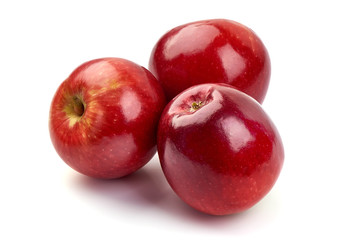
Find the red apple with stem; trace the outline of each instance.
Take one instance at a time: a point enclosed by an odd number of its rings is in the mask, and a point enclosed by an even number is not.
[[[226,83],[232,85],[256,99],[259,103],[263,102],[268,88],[270,77],[270,59],[266,48],[258,36],[249,28],[237,22],[225,19],[212,19],[189,23],[176,27],[165,34],[160,38],[153,49],[149,63],[149,69],[160,82],[169,101],[179,93],[191,86],[203,83]]]
[[[58,154],[68,165],[77,171],[88,176],[105,179],[118,178],[130,174],[143,166],[152,158],[156,151],[156,132],[158,121],[165,104],[165,96],[159,83],[148,70],[128,60],[117,58],[103,58],[86,62],[74,70],[71,74],[60,86],[56,92],[51,104],[49,120],[49,129],[52,142]]]
[[[226,84],[200,84],[192,87],[182,92],[167,105],[162,114],[159,124],[157,144],[159,157],[163,171],[169,184],[179,197],[191,206],[200,211],[214,215],[225,215],[243,211],[249,208],[258,202],[268,193],[275,183],[281,170],[284,159],[283,145],[279,133],[267,114],[263,110],[260,104],[244,93]]]

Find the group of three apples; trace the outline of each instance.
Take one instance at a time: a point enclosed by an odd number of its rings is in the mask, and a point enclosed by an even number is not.
[[[208,214],[223,215],[239,212],[250,208],[268,193],[278,178],[284,159],[284,150],[278,131],[261,106],[266,94],[270,78],[270,60],[265,46],[256,34],[247,27],[239,23],[224,19],[214,19],[189,23],[176,27],[162,36],[155,46],[150,57],[149,70],[125,59],[117,58],[105,58],[89,61],[76,68],[57,90],[51,104],[49,122],[51,140],[60,157],[71,167],[77,171],[90,177],[108,179],[123,177],[134,172],[142,167],[158,152],[162,169],[168,182],[177,195],[192,207]]]

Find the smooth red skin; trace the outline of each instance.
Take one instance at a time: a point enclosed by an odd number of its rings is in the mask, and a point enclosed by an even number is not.
[[[256,99],[259,103],[263,102],[269,85],[271,68],[269,55],[264,45],[260,39],[252,30],[245,26],[234,21],[223,19],[214,19],[194,22],[179,26],[171,30],[161,37],[155,46],[152,52],[149,63],[149,69],[160,82],[169,101],[179,93],[191,86],[203,83],[226,83],[232,85]]]
[[[56,150],[62,159],[71,167],[77,171],[88,176],[105,179],[118,178],[130,174],[143,166],[152,158],[156,151],[156,134],[157,124],[165,104],[165,97],[160,85],[151,73],[143,67],[124,59],[114,58],[104,58],[87,62],[78,67],[59,87],[54,97],[51,105],[49,127],[51,139]],[[80,121],[76,123],[73,127],[69,127],[69,120],[64,110],[67,98],[76,94],[81,94],[86,105],[86,109]]]
[[[159,125],[157,147],[162,169],[170,185],[180,198],[197,210],[214,215],[225,215],[243,211],[254,205],[268,193],[277,180],[284,161],[284,151],[280,136],[274,124],[256,101],[247,95],[226,84],[201,84],[193,87],[183,92],[170,102],[164,110]],[[194,112],[190,111],[193,102],[203,101],[204,105]]]

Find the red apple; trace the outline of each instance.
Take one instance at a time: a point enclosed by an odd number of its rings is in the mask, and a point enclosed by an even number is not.
[[[54,96],[51,106],[49,120],[49,129],[52,142],[58,154],[69,166],[81,173],[92,177],[105,179],[118,178],[129,174],[140,168],[148,162],[156,152],[156,132],[158,121],[165,104],[165,96],[159,83],[148,70],[128,60],[117,58],[105,58],[89,61],[76,68],[72,73],[60,86]]]
[[[159,123],[157,146],[162,169],[170,185],[180,198],[197,210],[214,215],[226,215],[246,210],[255,204],[267,194],[276,182],[283,164],[284,156],[282,141],[276,128],[259,103],[244,93],[226,84],[201,84],[190,88],[181,93],[168,104],[164,110]]]
[[[193,85],[204,83],[226,83],[232,85],[256,99],[259,103],[263,102],[268,88],[270,77],[270,61],[268,53],[264,45],[257,35],[249,28],[241,24],[234,21],[223,19],[215,19],[194,22],[179,26],[171,30],[161,37],[155,46],[152,52],[149,63],[149,69],[160,82],[163,87],[166,96],[169,101],[180,92]]]

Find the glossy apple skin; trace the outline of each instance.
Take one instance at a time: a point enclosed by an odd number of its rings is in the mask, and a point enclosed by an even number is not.
[[[164,94],[159,83],[148,70],[128,60],[117,58],[104,58],[90,61],[83,64],[73,71],[69,77],[61,84],[54,96],[51,104],[49,122],[50,137],[57,152],[68,165],[77,171],[91,177],[106,179],[117,178],[130,174],[143,166],[152,158],[156,151],[156,133],[158,120],[166,103]],[[84,108],[82,116],[78,116],[74,110],[74,97],[81,100]]]
[[[167,105],[160,119],[157,144],[159,157],[164,174],[170,185],[180,198],[197,210],[214,215],[225,215],[244,211],[260,201],[271,189],[279,176],[284,160],[284,150],[280,136],[275,126],[259,104],[252,98],[240,91],[226,84],[201,84],[190,88],[181,93]]]
[[[232,85],[256,99],[259,103],[263,102],[269,85],[271,68],[270,63],[270,59],[267,50],[261,40],[251,29],[237,22],[225,19],[214,19],[194,22],[179,26],[171,30],[161,37],[153,49],[149,63],[149,69],[161,83],[165,92],[168,102],[179,93],[191,86],[203,83],[224,83]]]

